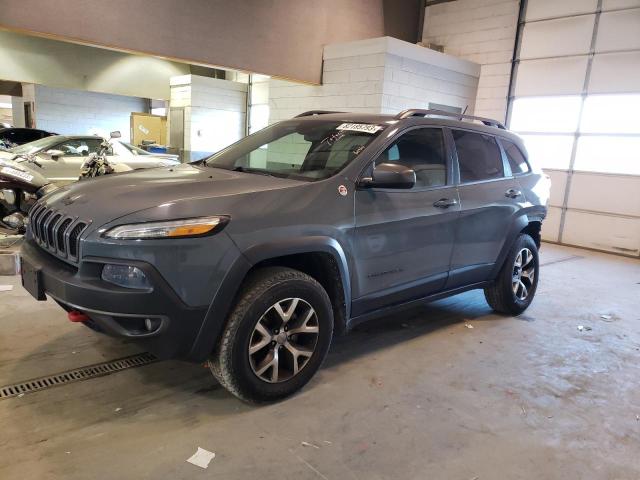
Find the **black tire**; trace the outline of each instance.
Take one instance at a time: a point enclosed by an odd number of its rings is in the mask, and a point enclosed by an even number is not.
[[[502,267],[498,274],[494,284],[484,289],[484,292],[487,303],[497,312],[510,315],[519,315],[530,305],[536,293],[539,276],[539,259],[537,247],[532,237],[526,234],[520,234],[516,239],[511,249],[508,254]],[[533,271],[533,280],[529,282],[526,281],[527,277],[522,278],[518,276],[516,262],[519,253],[523,251],[525,248],[532,253]],[[519,298],[523,292],[522,287],[518,286],[514,281],[516,278],[521,279],[527,291],[525,299]],[[516,294],[514,288],[518,289]]]
[[[292,394],[303,387],[312,377],[321,365],[329,349],[333,333],[333,312],[331,302],[325,290],[315,279],[300,271],[282,267],[268,267],[258,271],[247,280],[229,317],[224,331],[208,362],[209,368],[218,381],[230,392],[242,400],[254,403],[276,401]],[[275,383],[270,383],[258,376],[250,360],[249,349],[256,326],[263,317],[276,303],[291,298],[299,298],[314,310],[316,315],[318,331],[314,336],[315,342],[312,354],[296,374],[292,374],[291,378]],[[274,348],[270,345],[265,346],[266,350],[287,346],[278,344]],[[288,354],[285,347],[281,351]]]

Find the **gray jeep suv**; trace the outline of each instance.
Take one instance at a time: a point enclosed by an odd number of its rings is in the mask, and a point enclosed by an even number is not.
[[[399,308],[475,289],[483,289],[489,305],[499,312],[516,315],[526,309],[534,297],[538,281],[540,232],[549,193],[549,180],[527,160],[522,141],[496,121],[429,110],[407,110],[395,116],[314,111],[266,128],[197,163],[112,175],[68,186],[41,199],[31,211],[27,236],[22,251],[22,285],[39,301],[50,297],[68,311],[70,319],[107,334],[135,340],[158,357],[207,362],[218,381],[239,398],[255,402],[276,400],[292,393],[308,382],[325,358],[334,333],[342,333],[365,320]]]

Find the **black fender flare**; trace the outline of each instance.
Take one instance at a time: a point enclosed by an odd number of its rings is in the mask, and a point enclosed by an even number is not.
[[[246,276],[253,266],[263,261],[279,257],[296,254],[320,252],[330,254],[336,262],[341,277],[346,311],[345,320],[350,317],[351,297],[350,273],[347,258],[344,250],[338,241],[331,237],[325,236],[307,236],[262,243],[252,246],[243,252],[231,266],[221,283],[208,309],[199,332],[188,355],[189,360],[199,362],[206,360],[213,346],[220,336],[235,297]]]
[[[515,240],[521,231],[532,221],[542,221],[546,215],[546,209],[542,210],[536,207],[527,209],[523,209],[518,212],[511,223],[501,250],[489,278],[492,282],[496,278],[503,265],[510,250]]]

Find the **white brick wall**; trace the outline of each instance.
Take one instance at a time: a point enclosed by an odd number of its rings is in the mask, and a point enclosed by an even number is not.
[[[118,130],[121,132],[123,140],[129,141],[130,135],[130,113],[135,112],[145,112],[147,107],[145,100],[141,98],[47,87],[36,84],[33,88],[33,98],[29,89],[23,89],[24,101],[35,98],[35,120],[37,128],[70,135],[96,134],[108,137],[110,131]]]
[[[481,71],[475,108],[475,114],[505,121],[511,62],[515,40],[519,4],[518,0],[458,0],[453,2],[431,6],[426,9],[423,36],[423,42],[444,45],[446,53],[481,64]]]
[[[474,76],[450,70],[396,55],[389,55],[385,69],[385,77],[382,104],[382,113],[393,113],[410,108],[428,108],[430,103],[437,103],[459,108],[463,110],[467,107],[467,112],[473,112],[478,79]]]
[[[477,65],[392,38],[384,37],[368,40],[325,46],[323,70],[323,86],[302,85],[282,80],[271,79],[269,87],[270,123],[287,119],[307,110],[336,110],[360,113],[395,113],[408,108],[426,108],[432,102],[465,108],[469,104],[469,111],[473,110],[479,69]]]
[[[171,79],[171,107],[185,107],[184,122],[184,149],[196,152],[215,152],[242,138],[245,131],[245,120],[247,85],[243,83],[192,75],[178,76]]]

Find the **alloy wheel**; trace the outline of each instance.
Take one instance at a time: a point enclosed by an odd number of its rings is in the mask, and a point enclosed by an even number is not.
[[[529,248],[522,248],[516,256],[513,269],[512,280],[512,289],[516,298],[522,301],[526,299],[531,291],[534,284],[534,280],[536,272],[536,264],[533,254]]]
[[[288,298],[279,301],[272,305],[258,320],[251,335],[248,350],[250,364],[253,371],[260,379],[270,383],[277,383],[287,381],[299,373],[309,361],[315,350],[319,333],[319,326],[317,314],[311,305],[301,298]]]

